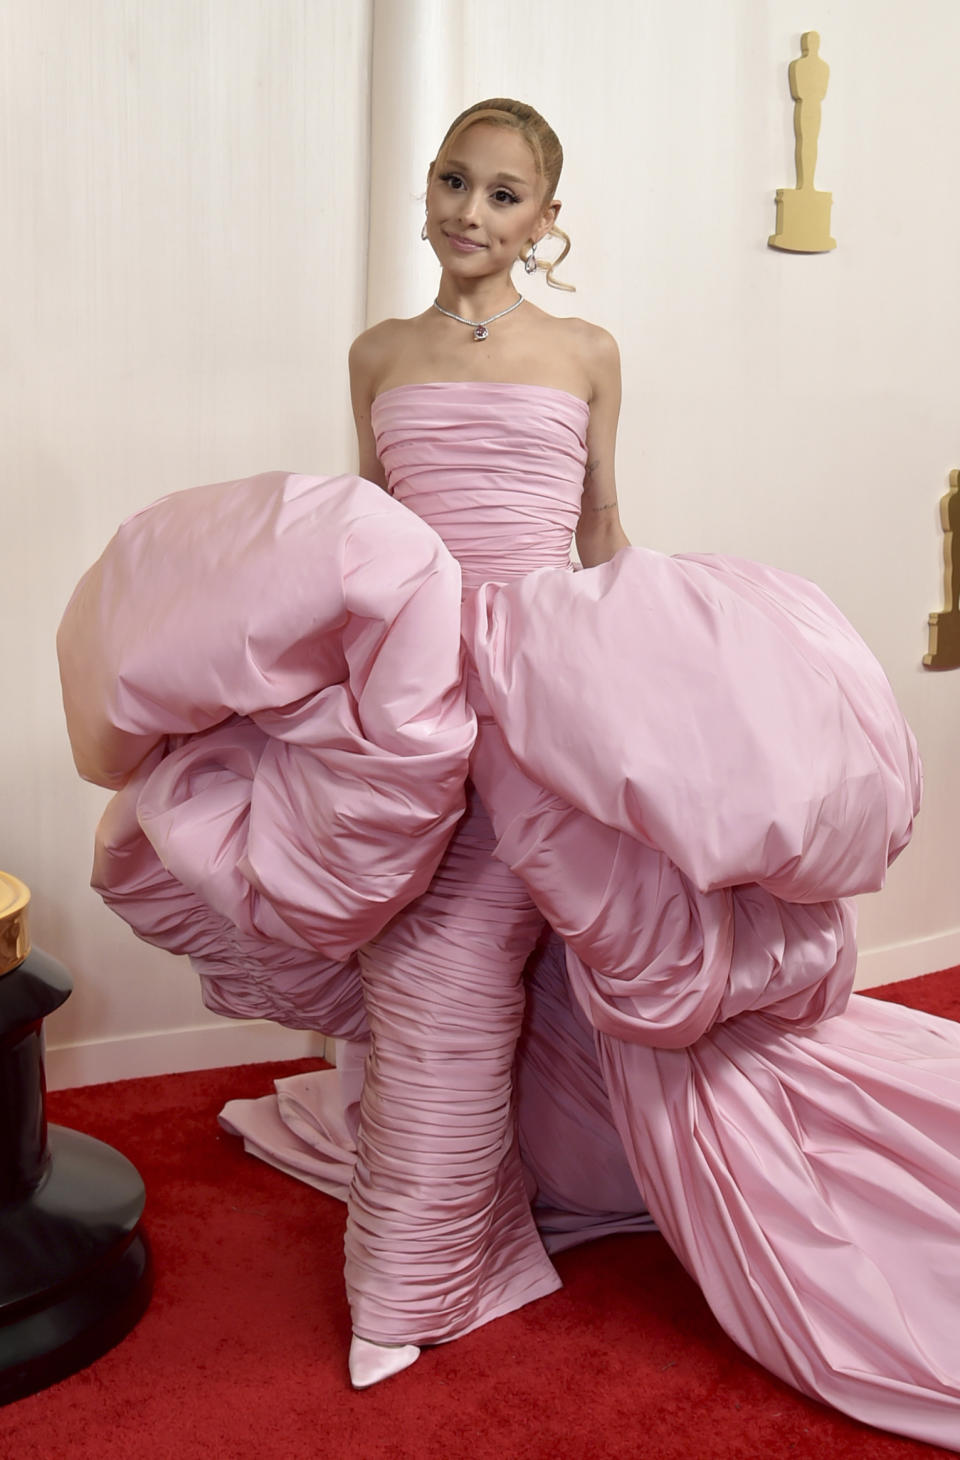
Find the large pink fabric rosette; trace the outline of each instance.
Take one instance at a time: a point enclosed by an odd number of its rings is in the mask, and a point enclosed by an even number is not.
[[[147,941],[190,955],[204,982],[205,1001],[218,1011],[358,1037],[366,1027],[352,954],[428,885],[464,805],[463,785],[476,726],[462,689],[458,627],[460,570],[433,532],[368,482],[349,476],[327,478],[271,473],[172,494],[128,519],[80,583],[65,613],[58,638],[65,709],[75,760],[83,777],[117,790],[98,830],[93,882],[104,898]]]
[[[589,574],[539,572],[505,586],[486,585],[465,607],[465,636],[480,687],[473,774],[497,835],[497,853],[520,878],[565,945],[565,979],[553,955],[535,968],[520,1087],[524,1158],[549,1196],[548,1231],[630,1230],[638,1218],[625,1209],[628,1169],[647,1208],[732,1338],[784,1380],[871,1423],[955,1447],[960,1441],[955,1340],[947,1317],[959,1295],[952,1252],[960,1214],[960,1041],[953,1023],[851,995],[856,961],[851,893],[876,889],[909,836],[921,793],[917,749],[883,674],[854,631],[813,586],[761,566],[722,559],[672,558],[629,548]],[[592,1172],[591,1214],[581,1193],[583,1168]]]

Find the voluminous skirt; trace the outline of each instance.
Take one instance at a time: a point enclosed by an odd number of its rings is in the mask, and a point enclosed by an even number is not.
[[[909,836],[921,789],[915,746],[879,667],[849,625],[811,584],[748,562],[627,550],[586,573],[546,569],[460,597],[459,570],[432,529],[366,482],[269,475],[172,496],[128,521],[72,598],[59,635],[65,704],[80,773],[117,791],[99,830],[93,883],[142,938],[192,957],[211,1008],[335,1034],[349,1042],[343,1069],[281,1095],[276,1157],[338,1195],[365,1185],[364,1164],[395,1165],[391,1222],[372,1198],[356,1204],[353,1271],[372,1335],[442,1341],[557,1284],[529,1214],[531,1202],[548,1247],[655,1221],[734,1339],[781,1378],[867,1422],[960,1448],[960,1370],[955,1333],[960,1301],[960,1032],[949,1022],[850,995],[856,958],[849,896],[876,888]],[[426,1229],[406,1210],[414,1269],[390,1274],[398,1302],[380,1306],[364,1262],[389,1263],[407,1178],[426,1199]],[[464,922],[441,926],[440,894],[458,903]],[[510,1070],[522,1013],[524,964],[528,999],[515,1071]],[[474,1176],[489,1200],[460,1203]]]

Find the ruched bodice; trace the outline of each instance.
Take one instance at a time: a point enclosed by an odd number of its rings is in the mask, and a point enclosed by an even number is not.
[[[572,535],[578,521],[586,460],[587,403],[556,388],[495,382],[446,382],[402,385],[384,392],[373,401],[372,422],[390,493],[430,525],[461,564],[464,592],[486,581],[504,582],[545,566],[569,566]]]

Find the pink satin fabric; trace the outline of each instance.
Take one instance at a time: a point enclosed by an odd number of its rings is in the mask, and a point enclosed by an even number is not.
[[[484,810],[474,794],[430,889],[359,953],[371,1038],[360,1107],[356,1165],[348,1202],[345,1275],[356,1334],[384,1342],[433,1343],[454,1337],[561,1285],[537,1235],[524,1180],[512,1111],[512,1073],[523,1012],[523,970],[543,924],[522,883],[492,856],[493,839]]]
[[[569,570],[571,539],[578,520],[586,456],[587,405],[562,391],[528,386],[518,388],[497,383],[464,382],[403,386],[382,393],[372,404],[372,422],[390,494],[435,530],[460,565],[464,594],[486,582],[504,583],[546,566]]]
[[[362,1037],[366,1028],[355,952],[428,885],[464,805],[464,780],[476,726],[461,683],[459,642],[449,622],[459,596],[459,571],[435,535],[371,484],[353,477],[321,478],[272,473],[171,495],[128,520],[70,599],[58,636],[65,712],[80,775],[119,790],[99,826],[92,884],[145,940],[191,957],[203,981],[205,1000],[219,1012]]]
[[[567,556],[583,483],[587,405],[542,387],[457,383],[395,388],[374,402],[373,422],[393,499],[354,479],[260,478],[169,498],[128,523],[73,599],[60,636],[68,719],[83,773],[123,789],[103,820],[97,885],[143,937],[194,955],[215,1006],[295,1021],[350,1039],[342,1070],[283,1084],[277,1102],[230,1105],[223,1118],[266,1157],[348,1200],[347,1279],[356,1332],[369,1339],[428,1342],[451,1338],[557,1285],[529,1210],[549,1248],[656,1221],[736,1341],[786,1380],[866,1421],[943,1445],[960,1446],[960,1369],[952,1336],[960,1297],[960,1034],[952,1024],[850,997],[856,956],[848,894],[878,887],[909,834],[921,787],[915,747],[879,668],[855,633],[811,585],[750,563],[625,550],[604,567],[572,574]]]

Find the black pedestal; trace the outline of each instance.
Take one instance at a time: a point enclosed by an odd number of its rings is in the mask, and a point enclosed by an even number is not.
[[[72,988],[64,967],[36,950],[14,970],[0,977],[0,1404],[34,1392],[92,1362],[127,1334],[148,1305],[151,1287],[150,1251],[138,1226],[144,1203],[144,1185],[132,1164],[106,1144],[76,1132],[46,1124],[41,1020],[66,1000]]]

